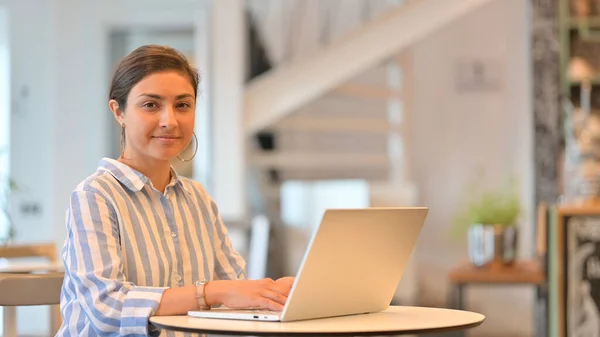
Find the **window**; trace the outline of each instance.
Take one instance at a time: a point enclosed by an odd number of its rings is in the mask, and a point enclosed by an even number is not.
[[[328,208],[362,208],[369,207],[369,185],[367,181],[361,180],[324,180],[322,181],[285,181],[281,188],[281,214],[282,218],[287,225],[303,228],[310,234],[320,222],[324,212]]]

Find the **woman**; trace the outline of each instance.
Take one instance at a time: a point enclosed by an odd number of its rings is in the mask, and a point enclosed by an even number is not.
[[[214,201],[199,183],[177,175],[170,164],[194,139],[195,102],[198,90],[198,75],[180,52],[168,47],[151,45],[138,48],[122,60],[115,72],[109,93],[109,107],[121,127],[121,157],[117,160],[105,158],[101,160],[97,171],[80,183],[72,193],[67,214],[67,236],[62,256],[66,270],[61,299],[63,324],[57,336],[109,336],[148,335],[154,332],[148,322],[151,315],[178,315],[200,309],[209,310],[211,306],[222,305],[234,308],[263,308],[281,311],[291,287],[292,278],[255,280],[244,280],[245,262],[232,247]]]

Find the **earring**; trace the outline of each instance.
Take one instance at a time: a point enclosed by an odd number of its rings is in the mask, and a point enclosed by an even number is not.
[[[121,151],[120,157],[123,158],[124,158],[125,146],[126,141],[125,138],[125,123],[121,124],[121,128],[120,145],[120,153]]]
[[[195,156],[198,150],[199,144],[198,145],[198,140],[196,135],[194,131],[193,134],[195,141],[196,144],[194,152],[192,156],[188,159],[185,159],[181,158],[178,154],[177,158],[183,162],[188,162],[192,160]],[[190,143],[191,145],[191,142]]]

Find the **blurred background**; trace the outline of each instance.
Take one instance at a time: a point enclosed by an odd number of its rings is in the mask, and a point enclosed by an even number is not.
[[[197,111],[198,154],[191,163],[173,163],[178,172],[203,183],[216,200],[235,246],[247,259],[249,278],[294,276],[314,228],[326,209],[401,206],[429,206],[429,215],[394,299],[393,304],[465,308],[488,316],[481,326],[467,332],[468,336],[564,336],[577,319],[565,322],[567,301],[561,284],[561,255],[561,240],[551,241],[563,198],[565,153],[565,113],[594,114],[594,66],[600,55],[593,27],[600,26],[596,0],[31,0],[0,0],[0,172],[4,180],[0,232],[5,245],[55,243],[57,257],[65,238],[65,213],[70,193],[78,182],[94,172],[101,157],[119,157],[119,128],[108,108],[107,93],[112,72],[120,59],[141,44],[164,44],[181,50],[199,70],[202,79]],[[518,239],[511,242],[517,255],[495,267],[475,263],[476,248],[469,240],[470,226],[481,223],[518,227]],[[17,325],[20,335],[47,335],[47,307],[18,308]],[[497,218],[482,220],[507,200],[520,206],[505,224]],[[510,185],[511,194],[485,200],[485,192],[502,190]],[[599,193],[578,190],[573,194],[593,201]],[[600,336],[600,323],[586,336]],[[513,269],[522,262],[534,269]],[[594,165],[585,167],[588,173],[599,172]],[[598,132],[593,123],[588,139]],[[583,153],[576,140],[574,154]]]

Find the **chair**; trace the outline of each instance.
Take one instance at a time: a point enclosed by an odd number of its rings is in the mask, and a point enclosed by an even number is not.
[[[271,227],[268,218],[263,215],[255,215],[252,220],[251,231],[249,241],[247,277],[251,279],[259,279],[267,277],[267,269],[269,250],[269,242],[271,234]]]
[[[51,305],[56,305],[60,303],[60,297],[64,274],[63,272],[52,272],[54,273],[34,274],[0,274],[0,305],[5,308],[3,337],[8,337],[17,336],[16,326],[15,323],[16,319],[14,310],[5,310],[9,307],[24,306]],[[54,335],[59,328],[52,326],[52,335]]]
[[[14,280],[18,277],[34,276],[34,281],[38,277],[46,275],[51,278],[38,278],[46,281],[55,280],[51,277],[56,277],[56,273],[48,274],[30,274],[36,272],[54,272],[58,270],[56,245],[53,243],[44,243],[42,244],[15,244],[0,246],[0,258],[12,259],[23,258],[41,258],[47,260],[48,264],[41,264],[34,267],[28,264],[10,263],[8,268],[0,268],[0,278],[4,279],[7,275],[11,277],[8,282],[19,282]],[[24,304],[15,304],[11,305],[7,304],[4,310],[4,333],[3,337],[16,336],[16,306],[24,305],[53,305],[50,309],[51,323],[51,335],[55,334],[61,323],[61,319],[59,305],[59,297],[56,297],[56,301],[51,303],[33,304],[27,304],[27,301],[21,302]],[[11,294],[18,299],[23,300],[25,295],[16,290],[28,288],[18,288],[14,291],[10,291],[3,287],[2,290],[3,296]],[[62,283],[62,277],[60,277],[60,285],[57,289],[59,295]],[[49,287],[54,287],[55,283],[49,283]],[[54,292],[55,288],[49,289],[49,292]],[[26,277],[22,280],[28,280]],[[33,283],[37,285],[42,283]],[[5,304],[0,304],[1,307]]]

